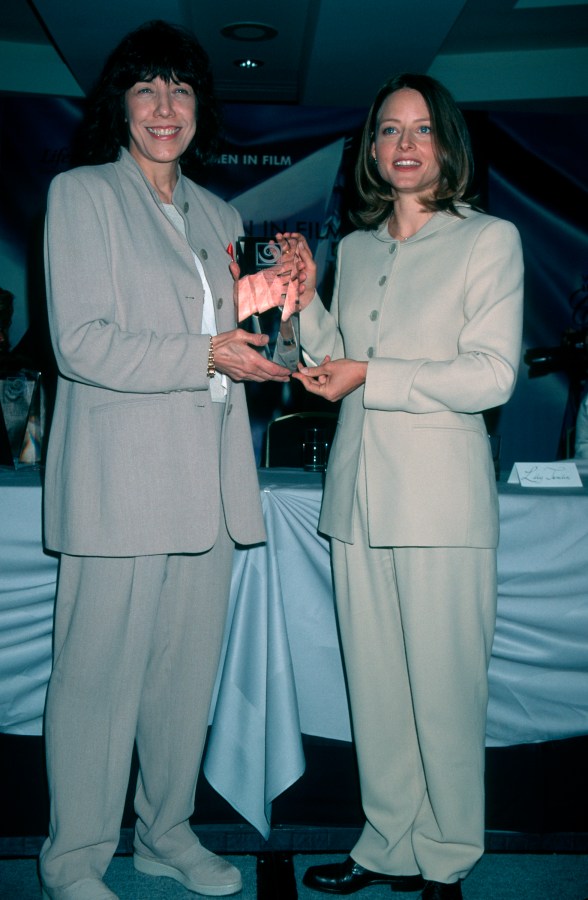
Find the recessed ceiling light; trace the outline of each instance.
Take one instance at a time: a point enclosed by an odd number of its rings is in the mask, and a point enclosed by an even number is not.
[[[267,24],[259,22],[235,22],[225,26],[220,30],[222,35],[233,40],[244,41],[262,41],[269,40],[277,36],[278,32],[277,29]]]
[[[263,66],[263,61],[256,59],[247,58],[245,59],[238,59],[234,61],[234,65],[244,69],[254,69]]]

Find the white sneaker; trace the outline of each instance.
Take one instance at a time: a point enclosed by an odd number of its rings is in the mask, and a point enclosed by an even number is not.
[[[200,844],[196,844],[180,856],[164,861],[134,853],[133,861],[136,870],[146,875],[170,877],[181,883],[187,890],[207,896],[227,896],[239,892],[242,888],[242,879],[239,870],[227,861],[204,848]]]

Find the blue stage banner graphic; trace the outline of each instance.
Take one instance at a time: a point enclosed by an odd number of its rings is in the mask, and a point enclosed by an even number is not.
[[[353,162],[354,143],[366,111],[341,109],[311,109],[277,106],[227,105],[224,109],[224,138],[221,152],[206,171],[201,183],[240,209],[246,234],[271,237],[278,229],[304,232],[318,260],[320,277],[324,278],[333,260],[336,243],[347,226],[344,208],[347,171]],[[13,346],[26,330],[30,267],[42,262],[31,257],[31,229],[43,218],[48,187],[55,174],[70,168],[70,145],[83,113],[83,101],[46,97],[0,97],[0,285],[16,294],[12,340]]]
[[[225,138],[223,151],[207,172],[206,186],[233,204],[242,215],[246,235],[272,238],[277,232],[292,231],[305,234],[318,265],[318,287],[322,297],[329,303],[334,275],[336,250],[339,239],[351,229],[348,217],[349,188],[353,183],[353,171],[357,144],[366,110],[322,109],[276,106],[226,105],[225,110]],[[263,463],[267,423],[277,416],[304,409],[321,407],[296,381],[284,385],[270,383],[262,385],[251,383],[246,386],[255,453],[258,463]]]
[[[586,330],[588,315],[588,235],[586,227],[588,184],[585,161],[588,132],[588,115],[465,112],[473,138],[481,205],[490,213],[513,221],[521,232],[526,264],[524,350],[540,347],[559,349],[566,332]],[[354,197],[353,166],[366,109],[230,104],[224,107],[224,141],[218,157],[207,169],[201,183],[239,208],[246,234],[270,237],[277,231],[299,231],[306,235],[318,261],[321,295],[329,303],[337,242],[350,228],[347,214]],[[83,101],[48,97],[4,97],[0,98],[0,285],[15,295],[15,312],[10,335],[12,347],[44,322],[42,231],[47,191],[52,176],[71,167],[70,146],[83,112]],[[521,459],[550,460],[560,457],[571,440],[575,407],[587,381],[588,349],[581,350],[541,378],[531,377],[523,359],[514,398],[494,416],[493,429],[502,435],[503,467]],[[259,460],[267,420],[313,402],[299,393],[297,383],[283,388],[277,385],[248,385],[254,440]]]
[[[237,105],[225,106],[225,132],[224,149],[207,173],[206,184],[212,190],[235,205],[242,215],[246,234],[268,238],[278,231],[296,231],[305,235],[315,255],[319,269],[319,285],[329,278],[338,241],[349,228],[347,217],[347,190],[355,158],[357,140],[366,112],[361,110]]]

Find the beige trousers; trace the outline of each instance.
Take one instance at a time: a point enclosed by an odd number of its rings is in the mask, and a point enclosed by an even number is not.
[[[484,775],[487,674],[495,623],[496,601],[496,555],[494,550],[463,548],[372,548],[368,541],[365,484],[359,486],[353,546],[333,540],[332,549],[337,609],[358,759],[362,802],[367,823],[351,855],[360,865],[378,872],[403,875],[420,873],[427,879],[449,883],[465,877],[484,851]]]
[[[83,878],[102,877],[118,845],[134,742],[138,750],[140,769],[135,799],[137,817],[135,845],[158,857],[176,857],[196,841],[188,821],[194,810],[195,790],[207,728],[210,702],[219,660],[230,587],[233,547],[223,523],[214,548],[203,554],[127,558],[61,557],[54,635],[54,665],[47,696],[45,731],[51,810],[49,836],[42,849],[40,863],[42,881],[48,888],[63,887]]]

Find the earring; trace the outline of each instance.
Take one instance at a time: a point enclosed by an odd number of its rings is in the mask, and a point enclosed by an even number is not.
[[[373,161],[376,166],[377,166],[378,163],[377,158],[376,156],[373,156]]]

